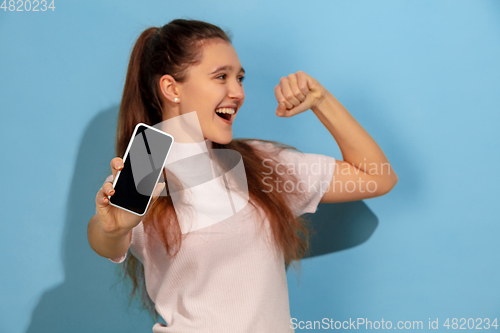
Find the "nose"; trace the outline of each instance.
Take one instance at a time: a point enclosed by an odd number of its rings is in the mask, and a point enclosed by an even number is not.
[[[235,99],[240,100],[244,99],[245,95],[244,89],[242,83],[237,81],[238,80],[233,80],[229,86],[228,93],[228,97],[232,98],[230,99]]]

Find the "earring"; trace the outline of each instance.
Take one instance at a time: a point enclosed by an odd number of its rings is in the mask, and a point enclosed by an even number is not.
[[[174,98],[174,101],[177,102],[178,102],[178,98]]]

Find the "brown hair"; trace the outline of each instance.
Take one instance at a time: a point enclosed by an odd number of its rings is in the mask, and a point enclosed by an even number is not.
[[[118,118],[118,125],[116,137],[116,156],[123,157],[136,124],[142,122],[152,126],[163,121],[163,107],[159,94],[159,79],[166,74],[170,74],[177,82],[183,82],[187,79],[188,69],[200,62],[205,43],[218,39],[231,43],[230,37],[218,27],[206,22],[195,20],[176,19],[160,28],[151,27],[141,33],[132,51],[125,82]],[[282,184],[289,180],[296,182],[295,176],[283,172],[277,173],[275,157],[249,144],[253,139],[233,139],[229,144],[213,143],[212,149],[233,149],[242,155],[248,185],[249,203],[262,209],[268,218],[272,231],[274,244],[277,250],[283,251],[286,267],[300,260],[309,246],[309,234],[306,225],[307,221],[301,217],[295,218],[288,205],[288,195],[300,195],[299,192],[288,193],[273,191],[263,191],[264,177],[269,168],[262,163],[265,158],[273,167],[271,177]],[[178,253],[182,242],[182,235],[171,197],[161,195],[148,210],[143,220],[145,233],[152,232],[160,239],[169,255],[173,257]],[[145,287],[144,266],[129,252],[123,266],[123,279],[130,278],[132,285],[129,306],[138,289],[142,305],[158,321],[158,315]],[[274,144],[277,149],[298,149],[275,141],[261,140],[260,141]],[[164,171],[163,175],[165,179],[172,176]],[[166,182],[164,191],[168,191],[168,183]]]

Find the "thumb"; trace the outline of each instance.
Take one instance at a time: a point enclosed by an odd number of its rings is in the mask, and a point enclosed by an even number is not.
[[[283,102],[279,104],[277,108],[276,113],[277,116],[281,116],[285,113],[286,109],[285,103]]]
[[[165,182],[161,182],[157,184],[153,193],[152,201],[154,202],[159,197],[161,192],[164,190],[165,186]]]

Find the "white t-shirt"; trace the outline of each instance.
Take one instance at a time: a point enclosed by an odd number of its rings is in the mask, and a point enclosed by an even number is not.
[[[264,230],[260,230],[256,212],[251,204],[246,204],[229,217],[215,223],[206,219],[200,224],[189,222],[178,213],[179,222],[184,231],[194,226],[196,230],[185,233],[180,251],[170,260],[158,239],[145,233],[142,221],[133,229],[130,250],[144,265],[147,291],[158,312],[169,326],[157,322],[153,327],[153,333],[177,332],[252,333],[260,332],[287,333],[292,332],[285,264],[282,251],[278,253],[270,243],[271,231],[266,217]],[[302,153],[286,149],[275,155],[287,170],[295,172],[302,184],[281,184],[280,191],[291,190],[293,185],[306,193],[303,198],[290,205],[295,216],[316,212],[318,204],[331,183],[336,159],[325,155]],[[174,143],[166,163],[172,163],[185,158],[208,151],[212,147],[209,139],[202,142],[185,144]],[[211,204],[200,209],[211,210],[215,214],[223,208],[224,202],[213,200],[213,193],[220,193],[220,183],[212,181],[196,186],[197,201]],[[251,144],[270,152],[277,148],[272,144],[253,140]],[[109,259],[117,264],[126,259],[126,253],[123,257]],[[264,190],[270,190],[274,183],[262,184]]]

